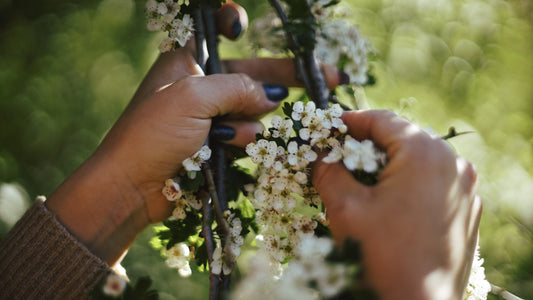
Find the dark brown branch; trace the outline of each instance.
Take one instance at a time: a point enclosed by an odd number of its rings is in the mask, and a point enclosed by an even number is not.
[[[320,68],[314,52],[313,50],[306,50],[299,44],[295,36],[290,32],[286,30],[285,33],[287,40],[288,47],[295,56],[295,62],[296,70],[300,80],[302,81],[310,98],[314,101],[319,108],[328,108],[328,97],[329,91],[326,85],[324,76]],[[268,0],[285,27],[290,21],[278,0]],[[314,17],[310,14],[309,19]],[[312,24],[315,20],[310,20]]]
[[[301,80],[307,91],[312,90],[310,80],[306,71],[305,64],[302,56],[301,55],[301,50],[294,35],[291,32],[285,31],[285,35],[287,40],[287,46],[295,56],[294,61],[297,75],[299,80]],[[276,12],[276,13],[281,20],[283,25],[285,26],[289,23],[289,19],[278,1],[274,0],[269,0],[270,3]]]
[[[226,152],[222,145],[214,141],[208,139],[205,144],[212,147],[213,154],[209,163],[205,165],[204,173],[211,202],[205,205],[210,207],[208,212],[212,214],[213,210],[217,226],[217,233],[222,239],[222,246],[226,245],[229,238],[229,226],[224,216],[224,211],[228,209],[225,187],[226,160],[225,158]],[[218,52],[218,38],[215,20],[214,11],[208,0],[201,0],[200,8],[195,11],[194,15],[197,32],[196,40],[197,60],[206,75],[221,73],[221,67]],[[229,276],[210,274],[210,300],[220,299],[221,289],[225,290],[229,288]],[[205,229],[205,233],[209,238],[212,247],[208,248],[209,264],[212,265],[212,256],[214,249],[213,233],[211,229],[211,225],[204,217],[203,226]],[[209,230],[206,228],[209,224]]]
[[[196,60],[200,67],[205,73],[206,64],[205,66],[206,60],[206,54],[204,49],[205,39],[205,30],[204,25],[202,21],[202,11],[198,8],[194,10],[193,15],[195,30],[195,40],[196,56]]]
[[[202,208],[203,212],[202,225],[202,229],[201,236],[203,236],[206,244],[206,248],[209,266],[211,266],[213,261],[213,254],[215,247],[215,243],[213,238],[213,234],[211,226],[212,218],[212,214],[211,205],[209,202],[210,196],[205,193],[202,196]],[[219,276],[210,272],[209,277],[210,284],[210,288],[209,299],[214,300],[218,299],[219,291]]]
[[[214,9],[210,5],[208,0],[204,0],[202,6],[202,13],[203,19],[205,26],[206,40],[209,58],[208,59],[206,68],[209,74],[217,74],[221,73],[220,59],[218,53],[218,38],[215,19]]]

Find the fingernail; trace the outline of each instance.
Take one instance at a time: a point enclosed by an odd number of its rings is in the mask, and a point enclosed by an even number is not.
[[[210,132],[210,136],[213,138],[217,140],[223,141],[227,141],[231,140],[235,137],[236,133],[235,129],[229,126],[220,124],[218,125],[214,125]]]
[[[340,70],[338,71],[339,75],[339,85],[344,85],[349,83],[350,82],[350,78],[348,74],[345,72]]]
[[[289,92],[287,88],[281,85],[269,84],[263,84],[263,87],[265,91],[267,98],[271,101],[275,102],[279,102],[286,98],[287,97]]]
[[[232,28],[232,33],[234,38],[236,38],[240,35],[242,31],[242,27],[241,23],[239,19],[238,19],[233,23]]]

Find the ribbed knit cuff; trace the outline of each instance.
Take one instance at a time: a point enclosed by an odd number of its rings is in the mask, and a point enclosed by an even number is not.
[[[86,299],[94,287],[108,274],[112,271],[106,263],[94,255],[74,237],[67,230],[44,205],[45,197],[38,197],[33,205],[17,223],[0,244],[0,299]]]

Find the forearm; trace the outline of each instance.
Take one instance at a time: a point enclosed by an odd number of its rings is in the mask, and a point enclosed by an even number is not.
[[[0,244],[0,299],[86,299],[91,291],[104,277],[112,271],[104,261],[94,255],[65,229],[56,219],[53,213],[46,209],[43,197],[38,197],[34,204],[16,224]]]
[[[70,176],[64,182],[49,198],[46,202],[46,206],[55,214],[60,222],[82,243],[92,252],[110,265],[114,264],[128,248],[135,238],[149,223],[142,197],[133,186],[128,186],[123,174],[117,174],[112,162],[107,162],[106,158],[96,153],[83,164]]]

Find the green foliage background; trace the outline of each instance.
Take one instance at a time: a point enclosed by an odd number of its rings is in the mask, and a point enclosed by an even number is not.
[[[480,181],[479,192],[485,203],[481,228],[481,250],[485,260],[486,272],[491,283],[501,286],[524,298],[533,298],[533,16],[533,2],[526,0],[352,0],[348,13],[380,53],[372,65],[378,81],[376,86],[364,89],[370,107],[392,109],[422,126],[443,134],[453,125],[460,131],[472,130],[476,133],[454,138],[450,144],[477,166]],[[61,181],[90,155],[121,112],[157,55],[157,47],[162,36],[145,30],[144,2],[131,0],[71,1],[45,0],[30,4],[24,1],[0,0],[0,183],[15,183],[24,189],[31,199],[40,194],[49,194]],[[147,245],[152,233],[148,228],[133,246],[124,262],[132,280],[148,274],[153,278],[164,299],[206,299],[207,278],[196,274],[188,279],[180,279],[174,270],[166,269],[162,259]],[[222,41],[222,57],[248,57],[252,52],[245,38],[235,43]],[[0,238],[12,226],[5,216],[11,214],[8,196],[0,196],[1,217]],[[263,14],[268,7],[263,1],[239,1],[248,11],[251,19]]]

